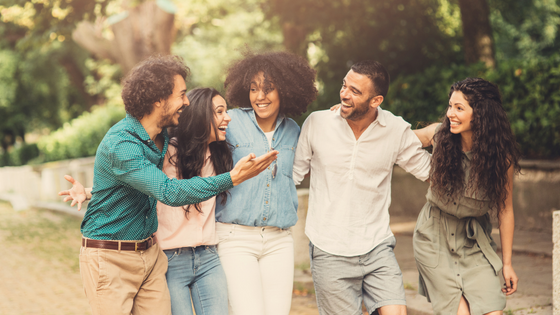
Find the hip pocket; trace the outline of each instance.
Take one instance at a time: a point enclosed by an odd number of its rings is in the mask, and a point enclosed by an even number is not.
[[[174,249],[170,250],[163,250],[164,254],[166,255],[167,259],[168,262],[172,261],[174,258],[178,256],[178,251]]]
[[[413,236],[413,243],[414,255],[417,262],[428,268],[434,268],[438,266],[439,258],[440,240],[439,242],[440,232],[440,211],[438,208],[434,207],[427,203],[422,210],[418,218],[417,224]]]
[[[216,233],[218,240],[218,245],[223,242],[225,242],[229,240],[234,234],[235,230],[235,228],[233,224],[228,224],[224,223],[216,222]]]

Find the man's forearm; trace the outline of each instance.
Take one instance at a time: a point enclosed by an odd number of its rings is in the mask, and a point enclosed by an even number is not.
[[[156,199],[167,205],[176,207],[191,204],[196,204],[205,201],[218,194],[234,187],[229,173],[225,173],[217,176],[209,177],[195,177],[184,180],[169,180],[169,183],[163,185],[163,189]]]

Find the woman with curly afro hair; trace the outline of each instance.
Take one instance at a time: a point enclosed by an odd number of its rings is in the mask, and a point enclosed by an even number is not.
[[[296,189],[292,177],[294,155],[300,131],[299,125],[286,116],[296,116],[305,112],[308,105],[316,99],[315,72],[304,58],[285,52],[273,52],[258,54],[247,52],[244,59],[233,64],[228,70],[225,83],[227,99],[231,106],[240,108],[227,111],[232,120],[228,127],[227,140],[233,147],[233,163],[250,153],[261,154],[275,149],[279,152],[277,160],[266,170],[251,180],[228,191],[231,195],[224,204],[216,202],[216,229],[219,239],[218,251],[227,279],[230,315],[288,315],[290,310],[293,283],[294,249],[290,228],[296,224],[298,202]]]
[[[513,176],[519,169],[519,152],[506,113],[503,108],[498,87],[490,82],[477,78],[468,78],[453,84],[449,93],[449,106],[441,124],[435,124],[420,130],[417,134],[425,145],[434,144],[431,166],[430,183],[426,203],[419,216],[413,238],[414,252],[420,276],[419,291],[431,301],[435,314],[501,314],[506,305],[506,296],[514,293],[517,289],[518,279],[512,265],[512,249],[514,222],[512,199]],[[496,244],[491,236],[492,230],[490,215],[493,211],[497,213],[502,249],[502,261],[496,254]],[[500,270],[505,280],[504,287],[500,285]]]

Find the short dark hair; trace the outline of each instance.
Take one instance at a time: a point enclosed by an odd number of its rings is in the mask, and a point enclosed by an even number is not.
[[[355,63],[350,69],[359,74],[365,75],[370,79],[373,85],[375,94],[384,96],[385,98],[387,94],[389,89],[390,77],[388,72],[382,64],[376,61],[370,60],[366,60]]]
[[[308,105],[316,99],[317,93],[317,89],[315,86],[315,77],[316,71],[311,67],[306,59],[291,53],[285,52],[270,52],[258,54],[248,51],[244,53],[244,58],[234,63],[228,70],[226,79],[224,85],[226,89],[226,96],[229,103],[235,107],[251,107],[249,93],[251,82],[255,75],[262,71],[265,77],[264,84],[265,91],[269,89],[272,82],[278,91],[280,99],[280,113],[295,116],[300,115],[306,111]]]
[[[167,56],[156,55],[148,58],[135,66],[123,80],[122,83],[123,88],[121,95],[127,112],[135,118],[140,119],[152,112],[154,103],[159,101],[166,100],[173,92],[175,75],[180,75],[186,80],[190,73],[189,69],[184,63],[182,57],[169,55]]]

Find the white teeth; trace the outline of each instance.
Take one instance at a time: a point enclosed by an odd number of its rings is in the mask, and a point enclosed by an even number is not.
[[[457,126],[455,125],[460,125],[460,123],[456,122],[452,122],[449,124],[453,125]]]
[[[258,104],[256,105],[260,108],[266,107],[271,104]]]

